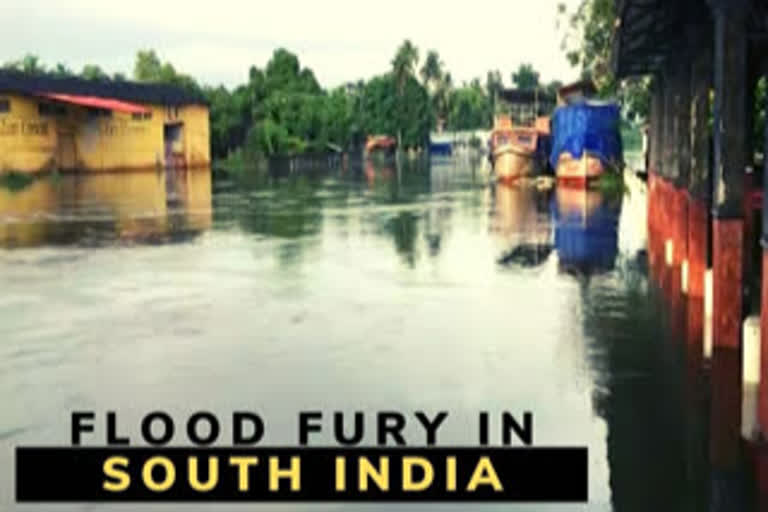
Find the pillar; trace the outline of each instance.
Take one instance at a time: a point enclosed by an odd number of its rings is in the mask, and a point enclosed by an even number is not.
[[[740,474],[742,466],[741,419],[742,390],[740,353],[727,349],[717,349],[712,359],[711,381],[710,440],[709,449],[711,466],[712,489],[710,511],[746,510],[744,487]]]
[[[663,253],[660,249],[663,245],[663,240],[660,241],[659,229],[661,224],[660,219],[660,211],[662,207],[661,190],[661,159],[663,139],[663,122],[664,114],[663,101],[664,97],[663,84],[663,76],[659,74],[653,79],[651,102],[651,115],[648,183],[647,217],[649,245],[649,258],[650,268],[654,278],[658,278],[660,265],[663,265]]]
[[[764,178],[768,175],[768,158],[764,158],[763,171],[762,236],[761,234],[762,256],[761,308],[761,318],[760,322],[761,328],[761,374],[758,398],[758,419],[764,437],[768,439],[768,179]],[[768,151],[768,120],[766,124],[764,147],[764,151]],[[768,450],[764,450],[766,464],[765,469],[768,476]],[[766,108],[768,108],[768,99],[766,99]]]
[[[681,59],[678,63],[675,83],[674,120],[674,140],[676,148],[674,162],[676,169],[675,183],[676,207],[675,259],[677,264],[681,264],[688,259],[688,221],[688,188],[691,160],[691,138],[690,125],[691,113],[690,109],[691,99],[691,72],[690,57],[684,52]]]
[[[753,261],[753,255],[757,245],[757,241],[761,238],[761,234],[757,232],[758,228],[755,218],[752,197],[752,192],[756,184],[754,165],[755,144],[753,140],[754,127],[756,120],[754,114],[754,109],[757,85],[760,78],[760,67],[754,63],[755,58],[747,58],[747,92],[744,97],[746,110],[747,126],[745,141],[745,153],[746,157],[745,168],[751,168],[752,172],[744,174],[744,198],[743,202],[744,222],[744,236],[745,244],[743,258],[743,276],[752,276],[757,270]],[[750,296],[755,293],[751,286],[746,286]]]
[[[705,276],[708,266],[709,231],[709,179],[711,166],[709,118],[710,112],[710,91],[712,86],[713,72],[712,38],[713,28],[710,24],[698,28],[693,36],[698,42],[698,51],[691,59],[690,88],[691,92],[689,124],[690,136],[690,161],[688,187],[688,214],[687,229],[688,274],[687,341],[693,347],[702,347],[704,334],[704,302]]]
[[[746,148],[745,143],[747,124],[745,96],[747,87],[746,3],[739,0],[717,0],[714,5],[715,25],[714,68],[715,101],[714,124],[714,138],[713,229],[713,271],[714,275],[713,310],[713,339],[715,347],[740,348],[742,309],[744,227],[743,210],[743,177],[746,160]]]

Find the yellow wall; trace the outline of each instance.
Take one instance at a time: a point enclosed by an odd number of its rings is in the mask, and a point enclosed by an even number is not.
[[[60,206],[57,191],[52,184],[52,180],[39,179],[20,192],[16,192],[0,187],[0,220],[0,247],[5,248],[23,247],[40,245],[44,243],[48,234],[49,220],[56,213]]]
[[[41,116],[38,111],[40,99],[0,93],[0,99],[10,99],[10,113],[0,113],[0,173],[9,171],[28,172],[42,172],[56,169],[67,170],[65,146],[74,145],[75,169],[86,171],[105,171],[131,169],[152,169],[165,164],[164,127],[166,123],[182,123],[182,138],[175,150],[184,155],[188,167],[207,167],[210,163],[209,115],[207,106],[193,105],[174,107],[144,105],[152,111],[151,119],[135,119],[128,113],[112,112],[110,117],[94,117],[89,115],[88,109],[66,104],[66,116],[55,117]]]
[[[0,98],[10,99],[10,113],[0,113],[0,172],[11,170],[28,171],[49,170],[53,164],[52,159],[57,147],[56,124],[39,117],[36,102],[30,101],[23,97],[18,96],[0,95]]]
[[[57,180],[39,178],[18,192],[0,188],[0,248],[33,247],[62,240],[76,242],[81,236],[109,242],[113,240],[136,242],[163,240],[177,232],[199,233],[210,228],[212,224],[212,193],[210,168],[200,170],[124,173],[106,174],[92,173],[64,176]],[[99,212],[98,220],[92,219],[93,211]]]

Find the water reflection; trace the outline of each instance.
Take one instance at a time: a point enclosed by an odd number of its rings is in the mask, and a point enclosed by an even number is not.
[[[161,243],[185,240],[211,227],[211,176],[209,171],[165,171],[157,173],[89,174],[42,178],[19,190],[0,189],[0,248],[34,247],[44,245],[64,245],[95,246],[122,243]]]
[[[606,198],[601,191],[559,187],[556,194],[555,220],[556,218],[555,245],[558,252],[561,270],[587,275],[613,270],[618,252],[618,221],[621,208],[621,198]]]
[[[570,188],[559,188],[555,191],[538,189],[534,186],[495,186],[493,196],[493,219],[491,228],[502,253],[498,260],[500,264],[533,267],[539,266],[548,260],[552,251],[556,249],[560,271],[586,276],[611,271],[614,267],[618,252],[618,221],[621,209],[621,197],[606,197],[601,191]]]
[[[495,187],[494,216],[491,230],[503,247],[499,262],[504,265],[513,264],[531,267],[539,266],[548,259],[553,247],[552,240],[552,217],[549,204],[550,192],[538,190],[535,186],[510,186],[500,185]]]
[[[713,397],[710,412],[708,377],[684,355],[688,348],[666,322],[667,302],[652,288],[643,260],[643,241],[629,247],[617,231],[636,222],[627,205],[591,191],[486,186],[484,177],[466,165],[443,161],[426,167],[373,164],[368,168],[335,167],[303,173],[273,173],[251,184],[219,182],[213,190],[207,173],[88,176],[38,181],[18,193],[0,192],[0,245],[71,258],[5,257],[14,251],[0,251],[0,401],[7,405],[0,416],[0,509],[16,510],[1,491],[12,487],[13,445],[68,443],[67,413],[73,409],[119,410],[128,430],[149,410],[164,409],[180,415],[207,408],[224,416],[237,409],[256,409],[270,420],[264,444],[295,444],[295,413],[300,410],[450,410],[441,445],[468,444],[478,410],[533,410],[537,445],[587,445],[590,453],[590,503],[582,507],[523,507],[530,510],[705,511],[715,493],[736,504],[742,475],[733,472],[735,379],[732,361],[717,359],[710,378],[722,393]],[[140,242],[169,242],[206,231],[204,243],[151,246]],[[313,505],[306,510],[356,510],[360,507]],[[454,508],[425,504],[397,510],[450,510]],[[507,510],[503,507],[476,505],[472,510]],[[370,506],[370,511],[391,510],[393,506]],[[168,505],[168,510],[181,512],[189,507]],[[96,503],[87,510],[110,510]],[[37,251],[36,246],[66,244]]]

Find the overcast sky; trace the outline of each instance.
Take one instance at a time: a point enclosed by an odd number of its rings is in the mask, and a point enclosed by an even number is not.
[[[295,0],[249,1],[225,0],[204,1],[148,0],[0,0],[0,19],[4,20],[0,38],[0,62],[17,59],[29,52],[37,55],[49,66],[61,61],[78,72],[86,62],[97,64],[108,72],[131,72],[137,49],[153,48],[179,70],[191,74],[203,83],[233,85],[245,82],[250,65],[264,66],[275,48],[284,46],[298,55],[303,65],[311,67],[323,86],[331,87],[386,71],[398,45],[409,37],[424,55],[428,49],[437,49],[456,83],[484,76],[489,69],[499,69],[508,85],[510,73],[522,62],[530,62],[541,72],[543,81],[558,79],[565,81],[577,78],[578,72],[569,66],[560,47],[563,33],[556,25],[558,0],[456,1],[393,0],[373,2],[342,0],[299,1]],[[564,0],[571,8],[578,0]]]

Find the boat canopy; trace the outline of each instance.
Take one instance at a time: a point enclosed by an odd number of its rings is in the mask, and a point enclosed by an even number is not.
[[[561,155],[567,152],[574,158],[580,159],[585,151],[592,155],[600,158],[606,164],[619,164],[622,159],[622,144],[619,125],[620,115],[618,104],[611,102],[600,102],[588,100],[560,107],[555,112],[552,123],[554,139],[550,160],[552,167],[556,167]]]

